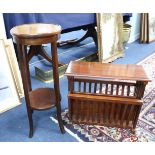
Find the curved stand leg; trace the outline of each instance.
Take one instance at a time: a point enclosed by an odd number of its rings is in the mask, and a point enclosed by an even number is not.
[[[56,41],[52,43],[51,44],[51,49],[53,60],[53,74],[54,84],[56,103],[57,116],[59,125],[61,132],[61,133],[65,133],[65,132],[61,116],[61,104],[60,106],[61,96],[59,86],[59,79],[58,66],[58,62],[57,47],[57,43]]]
[[[21,74],[24,88],[25,98],[27,110],[28,117],[29,123],[29,137],[31,138],[33,135],[33,124],[32,113],[33,111],[30,106],[29,92],[32,90],[31,85],[30,75],[28,61],[27,50],[27,46],[26,46],[19,44],[17,45],[18,49],[19,63],[20,64]]]
[[[28,53],[28,61],[30,61],[33,56],[36,55],[40,54],[40,55],[48,61],[52,63],[52,59],[46,52],[42,46],[43,45],[31,45]]]
[[[61,108],[59,103],[56,107],[57,109],[57,115],[59,127],[62,134],[66,133],[65,132],[65,131],[62,119],[61,114]]]
[[[42,45],[31,45],[28,53],[28,63],[34,55],[40,55],[41,56],[48,61],[52,63],[53,61],[52,62],[52,57],[49,56],[46,52]],[[61,62],[59,63],[58,64],[59,67],[65,65],[65,64]]]
[[[38,53],[44,58],[48,61],[52,63],[52,59],[46,52],[42,46],[38,46]]]
[[[73,39],[65,41],[60,42],[59,41],[58,46],[68,45],[71,45],[76,44],[84,40],[89,37],[92,37],[95,43],[96,47],[98,47],[97,38],[97,34],[96,30],[93,26],[88,28],[86,33],[83,37],[78,40],[77,39]]]
[[[30,112],[28,112],[29,126],[29,138],[32,138],[33,136],[33,122],[32,113]]]

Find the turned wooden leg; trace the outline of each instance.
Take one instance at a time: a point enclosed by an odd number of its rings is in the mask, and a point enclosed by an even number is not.
[[[18,49],[18,54],[20,67],[21,73],[23,84],[24,91],[26,104],[28,117],[29,123],[29,137],[31,138],[33,135],[33,121],[32,116],[33,110],[31,109],[29,96],[29,92],[32,90],[31,85],[30,74],[29,70],[29,66],[27,54],[27,46],[19,44],[17,45]]]
[[[132,134],[135,134],[136,132],[135,128],[131,130]]]
[[[59,125],[61,132],[61,133],[65,133],[65,132],[61,116],[61,104],[60,106],[61,96],[59,86],[59,78],[58,67],[58,63],[57,48],[57,43],[56,41],[52,43],[51,42],[52,59],[53,57],[52,61],[53,59],[53,72],[54,86],[55,92],[56,102],[57,116]]]
[[[58,122],[60,129],[61,133],[64,134],[65,132],[65,131],[62,119],[61,114],[61,109],[60,104],[57,104],[56,109],[57,107],[57,114]]]
[[[29,138],[32,138],[33,136],[33,123],[32,112],[28,112],[29,126]]]

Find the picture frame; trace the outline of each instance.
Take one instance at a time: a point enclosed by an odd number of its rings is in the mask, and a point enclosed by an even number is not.
[[[98,43],[98,53],[99,61],[104,63],[111,62],[118,58],[123,57],[124,55],[123,40],[122,42],[123,36],[123,17],[121,13],[97,13],[97,25]]]
[[[17,60],[17,59],[14,47],[12,39],[6,39],[8,40],[4,40],[4,41],[6,52],[10,66],[11,66],[12,75],[14,79],[16,88],[20,98],[23,98],[24,97],[24,93],[22,80],[20,72],[19,67]]]
[[[15,53],[12,40],[10,39],[6,40],[2,39],[0,39],[0,58],[2,58],[0,62],[0,113],[2,113],[8,110],[21,104],[21,99],[24,95],[24,94],[21,77],[19,69],[18,64]]]
[[[153,41],[155,41],[155,13],[141,13],[141,17],[140,28],[140,42],[143,43],[149,43]]]
[[[147,18],[148,25],[147,23],[148,27],[148,42],[150,42],[155,41],[155,13],[147,13],[148,19]]]

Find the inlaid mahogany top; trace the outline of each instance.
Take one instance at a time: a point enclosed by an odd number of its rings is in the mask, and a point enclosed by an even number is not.
[[[25,24],[14,27],[10,30],[10,32],[13,36],[17,36],[21,38],[23,37],[24,38],[33,38],[38,37],[36,38],[41,37],[46,37],[56,34],[60,34],[61,30],[61,26],[52,24],[39,23],[35,23],[33,24]]]
[[[115,80],[127,80],[146,81],[150,81],[145,72],[145,71],[141,65],[129,64],[112,64],[108,63],[92,62],[87,62],[71,61],[66,71],[65,75],[68,76],[94,78],[103,78]]]

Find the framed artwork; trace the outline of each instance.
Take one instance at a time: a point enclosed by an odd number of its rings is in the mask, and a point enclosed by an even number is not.
[[[155,41],[155,13],[148,13],[148,24],[149,22],[148,27],[149,25],[148,32],[148,42]]]
[[[11,39],[7,40],[0,39],[0,59],[1,57],[0,64],[0,113],[4,112],[16,106],[21,104],[20,99],[20,98],[24,96],[22,83],[20,74],[16,57],[12,41]]]
[[[145,43],[148,42],[148,15],[145,13],[141,13],[141,17],[140,28],[140,41],[141,43]]]
[[[141,17],[140,30],[140,42],[143,43],[148,43],[154,41],[155,41],[155,13],[141,13]]]
[[[4,40],[4,44],[5,46],[6,52],[10,66],[11,67],[12,75],[14,79],[16,88],[20,98],[24,97],[24,93],[22,81],[21,75],[20,73],[18,64],[14,48],[12,39],[6,39],[8,40]]]
[[[99,61],[102,62],[109,62],[113,61],[118,58],[124,56],[124,52],[123,43],[122,38],[123,40],[123,17],[121,13],[97,13],[97,24],[98,42],[98,46],[99,52],[98,50]]]

